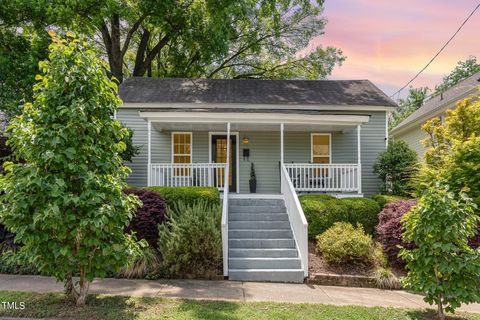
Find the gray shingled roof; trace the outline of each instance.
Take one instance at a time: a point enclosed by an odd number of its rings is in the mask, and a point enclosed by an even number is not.
[[[126,80],[119,87],[119,95],[125,103],[185,103],[226,104],[233,103],[237,104],[308,105],[317,105],[340,106],[351,105],[396,107],[397,105],[384,93],[368,80],[258,80],[252,79],[244,80],[210,79],[145,78],[140,77],[134,77]]]
[[[433,97],[424,103],[424,105],[410,115],[394,128],[391,130],[394,132],[406,127],[416,121],[433,114],[438,110],[440,110],[448,105],[453,103],[465,96],[476,92],[477,88],[480,84],[480,72],[479,72],[463,80],[439,95]]]

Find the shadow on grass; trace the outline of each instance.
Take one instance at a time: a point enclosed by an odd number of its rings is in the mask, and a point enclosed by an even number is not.
[[[425,310],[415,310],[407,311],[406,314],[408,315],[410,319],[415,320],[437,320],[437,314],[435,310],[431,309],[427,309]],[[450,315],[445,318],[448,320],[465,320],[474,319],[470,317],[466,317],[460,314],[454,316]]]
[[[240,305],[237,303],[222,301],[207,301],[203,300],[199,301],[191,300],[182,300],[178,306],[177,310],[183,314],[189,319],[216,320],[238,320],[243,319],[238,316],[236,312]]]

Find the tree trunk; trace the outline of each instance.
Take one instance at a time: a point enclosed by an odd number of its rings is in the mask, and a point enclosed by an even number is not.
[[[440,298],[437,303],[437,309],[438,307],[437,315],[438,319],[441,320],[445,320],[445,316],[442,303]]]
[[[88,292],[89,288],[90,282],[86,280],[85,274],[82,267],[81,267],[80,272],[79,291],[79,293],[76,301],[76,305],[79,306],[83,306],[85,305]]]

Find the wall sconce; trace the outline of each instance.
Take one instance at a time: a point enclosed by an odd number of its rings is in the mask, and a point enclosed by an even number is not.
[[[243,146],[244,145],[248,145],[249,143],[250,142],[248,137],[244,137],[242,141]]]

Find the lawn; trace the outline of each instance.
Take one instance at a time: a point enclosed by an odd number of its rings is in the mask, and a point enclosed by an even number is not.
[[[238,320],[243,319],[291,319],[366,320],[372,319],[391,320],[435,319],[433,311],[386,308],[372,308],[353,306],[338,306],[314,304],[296,304],[259,302],[253,303],[184,300],[161,298],[144,298],[98,295],[90,296],[86,307],[78,308],[66,300],[62,294],[46,294],[0,291],[0,316],[45,318],[74,319],[82,320],[91,319],[112,319],[116,320],[129,319],[216,319]],[[10,302],[25,303],[25,310],[6,310],[1,302]],[[465,319],[480,320],[480,315],[463,315],[451,319]]]

